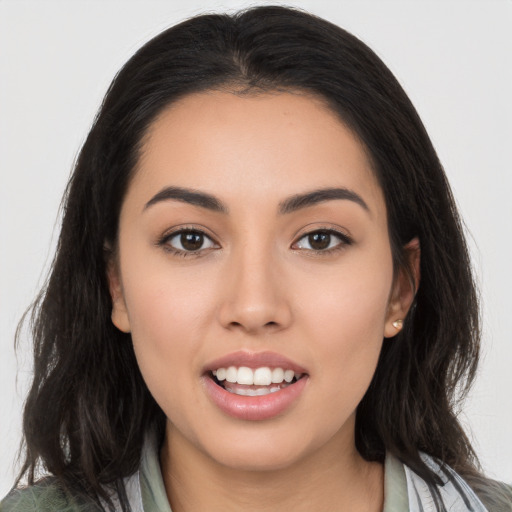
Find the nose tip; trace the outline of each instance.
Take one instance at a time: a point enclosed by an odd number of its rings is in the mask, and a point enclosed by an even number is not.
[[[235,306],[233,311],[232,320],[225,322],[225,327],[232,330],[242,330],[248,333],[269,332],[278,330],[287,324],[284,315],[279,315],[276,310],[271,311],[261,308],[244,308],[239,306]]]
[[[224,281],[226,285],[226,292],[219,311],[219,319],[224,328],[231,330],[242,330],[248,333],[255,334],[265,332],[272,332],[283,329],[290,324],[292,315],[290,305],[287,298],[286,287],[282,280],[277,278],[275,268],[268,262],[260,262],[259,266],[240,265],[236,267],[231,267],[230,277]]]

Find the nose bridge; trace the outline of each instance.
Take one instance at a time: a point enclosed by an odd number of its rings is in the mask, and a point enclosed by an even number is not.
[[[229,259],[228,268],[229,276],[225,298],[221,308],[221,321],[225,327],[237,327],[249,332],[256,332],[263,330],[283,328],[290,322],[291,314],[283,281],[280,277],[280,268],[279,259],[271,241],[255,240],[253,237],[234,247]]]

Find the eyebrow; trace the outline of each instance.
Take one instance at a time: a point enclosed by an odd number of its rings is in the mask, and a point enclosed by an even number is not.
[[[228,208],[218,199],[213,195],[191,189],[171,186],[165,188],[160,191],[147,202],[144,207],[144,210],[155,204],[163,201],[174,200],[194,205],[216,212],[228,214]]]
[[[361,206],[365,211],[371,212],[367,204],[360,195],[346,188],[339,188],[324,188],[301,194],[294,195],[286,199],[279,204],[279,214],[283,215],[291,213],[301,209],[309,207],[319,203],[331,200],[349,200]],[[160,202],[174,200],[194,205],[216,212],[228,214],[230,210],[219,199],[210,194],[191,189],[173,186],[169,186],[160,191],[145,204],[144,210]]]
[[[281,202],[279,206],[279,214],[288,214],[298,210],[312,206],[319,203],[331,200],[348,200],[356,203],[369,213],[370,210],[367,204],[360,195],[346,188],[341,188],[325,188],[302,194],[295,195]]]

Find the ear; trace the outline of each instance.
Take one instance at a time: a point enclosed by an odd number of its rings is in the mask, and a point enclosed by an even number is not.
[[[112,309],[111,318],[114,325],[121,331],[126,333],[130,333],[130,324],[120,277],[119,266],[112,255],[107,263],[107,276],[112,303]]]
[[[418,238],[414,238],[404,246],[404,251],[410,273],[404,268],[399,269],[398,274],[395,279],[390,297],[384,332],[384,337],[389,338],[394,336],[399,333],[401,329],[414,300],[420,281],[420,244]]]

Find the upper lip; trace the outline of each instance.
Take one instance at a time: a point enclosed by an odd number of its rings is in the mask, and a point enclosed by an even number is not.
[[[261,367],[265,367],[291,369],[296,373],[303,374],[308,372],[301,366],[283,355],[268,351],[260,352],[238,351],[221,357],[209,363],[205,367],[205,373],[210,372],[219,368],[226,368],[231,366],[240,367],[244,366],[254,369]]]

